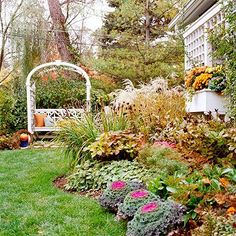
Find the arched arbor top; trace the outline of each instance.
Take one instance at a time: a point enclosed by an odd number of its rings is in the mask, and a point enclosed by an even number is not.
[[[36,84],[31,81],[33,75],[37,72],[41,70],[47,71],[51,71],[53,69],[58,69],[56,68],[61,67],[65,70],[67,70],[72,71],[81,75],[86,81],[86,110],[89,112],[90,108],[91,86],[90,79],[87,73],[80,67],[71,63],[61,61],[57,60],[57,61],[42,64],[34,68],[28,75],[26,79],[27,99],[27,109],[28,127],[28,131],[32,133],[35,131],[50,131],[57,130],[56,126],[50,127],[35,127],[34,115],[38,113],[45,114],[56,124],[56,121],[61,119],[65,114],[69,112],[71,116],[79,117],[79,112],[81,115],[82,109],[70,109],[65,111],[65,109],[36,109],[35,94],[35,89],[36,89],[35,85]]]
[[[69,70],[80,74],[84,79],[85,77],[86,82],[86,86],[92,87],[91,86],[91,85],[89,77],[87,73],[80,67],[71,63],[65,62],[63,62],[59,60],[56,61],[43,64],[40,65],[31,70],[31,71],[28,75],[26,79],[26,86],[30,86],[30,82],[33,75],[38,71],[45,68],[55,67],[64,67],[65,70]],[[48,69],[49,71],[51,70],[49,69]]]

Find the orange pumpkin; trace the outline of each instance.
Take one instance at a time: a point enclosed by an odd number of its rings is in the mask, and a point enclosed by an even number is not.
[[[20,136],[20,141],[28,141],[28,134],[22,133]]]

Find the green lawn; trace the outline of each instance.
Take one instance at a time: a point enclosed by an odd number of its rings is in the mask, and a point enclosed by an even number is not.
[[[67,172],[67,162],[62,158],[58,152],[51,150],[21,150],[19,151],[0,151],[0,236],[4,235],[8,236],[12,235],[16,236],[21,235],[61,235],[70,236],[74,235],[85,236],[120,236],[125,235],[125,225],[115,221],[113,215],[106,212],[100,207],[96,201],[88,198],[66,193],[54,187],[52,181],[58,176]]]

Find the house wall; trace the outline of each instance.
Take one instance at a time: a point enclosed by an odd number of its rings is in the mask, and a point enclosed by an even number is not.
[[[194,67],[199,66],[213,66],[212,55],[211,57],[212,52],[212,48],[210,44],[208,39],[210,31],[214,30],[221,26],[224,22],[224,15],[222,11],[222,6],[220,3],[216,3],[206,12],[194,22],[188,26],[183,35],[185,44],[185,70],[188,70]]]

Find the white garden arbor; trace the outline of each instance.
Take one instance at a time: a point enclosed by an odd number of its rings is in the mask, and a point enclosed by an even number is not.
[[[90,110],[91,85],[89,77],[87,73],[80,67],[76,65],[66,62],[57,61],[42,64],[33,69],[28,75],[26,80],[27,98],[27,109],[28,127],[28,131],[33,134],[36,131],[53,131],[60,130],[56,126],[56,122],[66,117],[76,118],[80,118],[85,111],[84,109],[42,109],[44,108],[38,109],[36,107],[36,101],[35,96],[36,86],[34,81],[32,81],[32,76],[41,69],[46,72],[62,68],[62,69],[72,71],[81,75],[86,81],[86,111]],[[35,124],[35,117],[34,119],[35,114],[45,114],[45,116],[49,117],[53,123],[53,125],[41,127],[36,127]],[[73,94],[70,95],[73,96]]]

